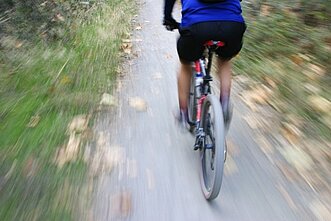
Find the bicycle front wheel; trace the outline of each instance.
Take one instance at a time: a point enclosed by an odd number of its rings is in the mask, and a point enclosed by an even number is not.
[[[202,112],[201,123],[204,133],[205,133],[204,142],[200,151],[201,163],[201,173],[200,177],[201,187],[204,195],[207,200],[211,200],[215,199],[218,195],[220,191],[222,182],[226,150],[225,143],[225,134],[223,116],[220,103],[216,97],[212,95],[208,95],[204,101]]]

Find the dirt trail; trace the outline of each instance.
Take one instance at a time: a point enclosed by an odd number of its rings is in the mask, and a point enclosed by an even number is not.
[[[132,38],[133,50],[127,52],[137,56],[127,62],[127,73],[122,77],[116,94],[118,103],[115,111],[105,112],[99,117],[95,131],[97,135],[96,149],[99,156],[95,159],[103,159],[95,163],[95,171],[99,171],[98,183],[93,210],[93,220],[163,220],[167,221],[200,220],[239,220],[243,221],[316,220],[318,215],[309,212],[314,206],[310,198],[302,195],[304,191],[288,180],[275,162],[278,156],[273,154],[272,147],[268,146],[263,137],[250,127],[255,123],[250,120],[251,110],[240,100],[241,88],[235,81],[234,86],[233,99],[235,104],[234,117],[229,135],[229,156],[226,164],[223,184],[220,195],[215,201],[210,203],[205,200],[200,190],[198,153],[192,150],[193,138],[189,133],[181,133],[175,124],[173,113],[177,106],[177,93],[176,80],[177,58],[175,47],[177,33],[165,31],[161,25],[162,0],[147,0],[142,3],[134,34]]]

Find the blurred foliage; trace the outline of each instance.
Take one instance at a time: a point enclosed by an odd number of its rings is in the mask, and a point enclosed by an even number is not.
[[[69,28],[71,23],[79,16],[88,16],[87,14],[81,13],[87,11],[94,5],[95,1],[83,1],[85,2],[74,0],[53,0],[49,1],[41,0],[27,0],[23,1],[19,0],[6,0],[0,3],[0,35],[9,35],[14,36],[21,40],[38,40],[41,38],[45,40],[54,40],[65,37],[64,31]]]
[[[69,146],[68,124],[78,115],[94,115],[99,104],[101,94],[112,90],[121,59],[120,50],[123,38],[128,38],[132,16],[136,5],[129,0],[105,0],[91,1],[51,0],[47,1],[31,0],[0,0],[0,129],[0,220],[81,220],[80,217],[87,217],[89,212],[87,209],[90,192],[86,186],[87,180],[87,162],[83,160],[84,144],[93,132],[81,134],[81,146],[75,160],[67,162],[62,166],[59,165],[60,157],[66,158],[58,152]]]
[[[330,140],[330,106],[331,94],[330,95],[331,80],[331,2],[319,0],[307,1],[277,1],[273,0],[267,1],[259,1],[255,0],[243,5],[248,28],[245,34],[245,40],[244,47],[240,55],[240,59],[236,60],[236,72],[240,73],[244,73],[267,85],[272,88],[274,95],[270,100],[274,107],[281,112],[285,121],[295,116],[297,122],[304,122],[299,125],[302,130],[313,137],[317,137],[321,136]]]
[[[331,2],[323,0],[292,0],[294,1],[286,0],[281,1],[271,0],[253,0],[245,2],[246,10],[252,16],[256,16],[261,13],[261,9],[265,6],[270,6],[270,10],[274,13],[280,12],[285,9],[297,14],[298,17],[307,25],[314,26],[318,25],[319,26],[330,26],[331,18]]]

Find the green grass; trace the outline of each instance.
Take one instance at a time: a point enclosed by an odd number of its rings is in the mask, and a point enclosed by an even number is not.
[[[0,56],[0,188],[0,220],[74,220],[76,215],[81,213],[81,208],[77,208],[77,201],[85,199],[79,199],[81,188],[85,180],[86,166],[81,159],[59,168],[53,162],[56,150],[67,142],[68,138],[66,134],[67,125],[77,114],[91,114],[99,104],[101,93],[110,92],[116,78],[116,73],[121,61],[119,54],[122,38],[128,38],[127,34],[130,30],[130,16],[134,13],[135,3],[128,0],[123,1],[108,1],[94,6],[90,9],[88,18],[78,19],[72,23],[65,35],[65,40],[51,43],[39,42],[34,43],[24,42],[21,48],[10,47],[3,49]],[[40,122],[34,127],[27,127],[32,116],[39,116]],[[31,161],[37,166],[33,169],[29,169]],[[30,170],[34,174],[28,176]]]

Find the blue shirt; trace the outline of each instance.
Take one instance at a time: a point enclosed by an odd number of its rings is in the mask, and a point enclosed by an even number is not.
[[[182,19],[181,26],[186,27],[196,23],[210,21],[226,21],[245,22],[241,14],[242,12],[239,0],[228,0],[224,2],[218,3],[202,3],[198,0],[182,0]]]
[[[203,3],[198,0],[181,0],[182,4],[182,18],[181,27],[187,27],[193,24],[201,22],[212,21],[227,21],[244,22],[244,19],[241,14],[242,12],[240,2],[239,0],[227,0],[223,2],[219,3]],[[165,0],[165,6],[164,10],[165,18],[170,18],[174,4],[176,0]]]

